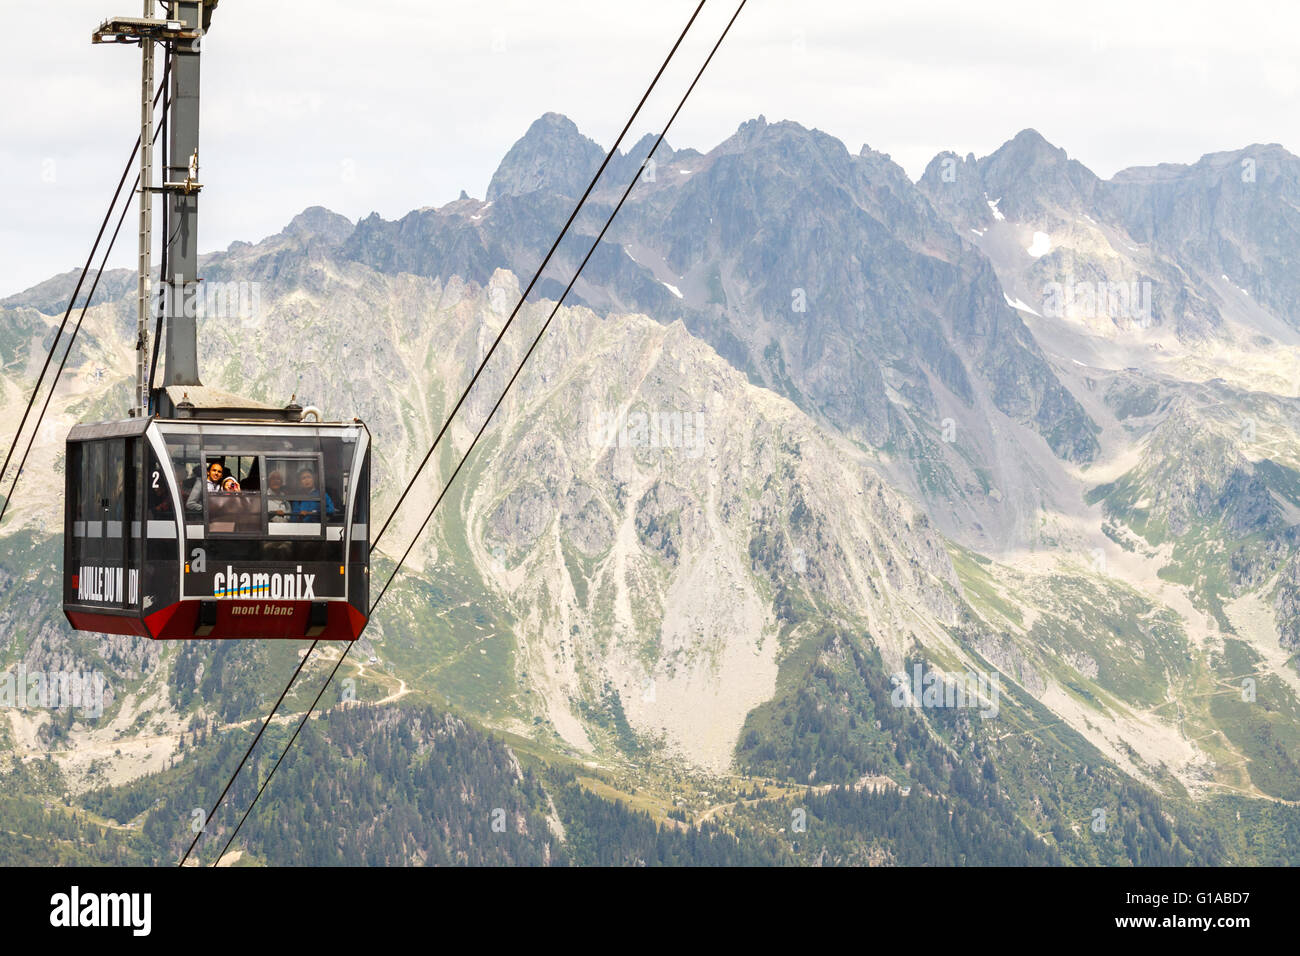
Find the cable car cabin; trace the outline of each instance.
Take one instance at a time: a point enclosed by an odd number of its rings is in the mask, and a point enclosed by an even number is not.
[[[369,433],[364,424],[155,417],[73,427],[66,444],[64,614],[78,630],[147,636],[154,639],[297,638],[356,640],[367,622],[369,588]]]

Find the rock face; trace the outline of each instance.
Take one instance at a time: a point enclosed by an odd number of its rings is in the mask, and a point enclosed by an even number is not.
[[[571,297],[603,312],[641,311],[665,323],[678,319],[751,380],[776,391],[850,437],[880,449],[906,450],[892,467],[905,488],[935,506],[941,528],[982,545],[1004,545],[1005,529],[1030,523],[1042,496],[1028,486],[1017,489],[1015,475],[1033,472],[1040,453],[1001,444],[985,423],[1040,435],[1048,456],[1084,464],[1097,454],[1096,425],[1058,378],[1016,312],[1008,306],[990,262],[965,242],[894,162],[868,149],[853,157],[836,139],[790,122],[769,124],[760,117],[705,155],[659,147],[652,176],[637,187]],[[484,284],[497,267],[527,276],[601,159],[597,149],[562,118],[544,117],[515,145],[494,180],[490,205],[464,200],[388,223],[374,216],[361,222],[341,253],[383,273],[408,272],[446,280],[455,274]],[[543,296],[556,296],[653,142],[646,138],[615,159],[537,288]],[[978,483],[974,473],[1003,470],[1000,495],[975,497],[956,512],[944,506],[954,489]],[[939,439],[946,419],[963,424],[960,450]]]
[[[1126,327],[1132,319],[1168,325],[1189,342],[1223,334],[1224,321],[1238,318],[1253,299],[1293,329],[1300,328],[1300,285],[1291,266],[1300,250],[1300,160],[1278,145],[1254,145],[1238,151],[1208,154],[1192,165],[1172,164],[1126,169],[1105,182],[1032,130],[1024,130],[989,156],[978,159],[942,152],[931,161],[918,185],[943,216],[989,254],[1009,291],[1027,279],[1026,304],[1042,313],[1042,285],[1069,277],[1078,281],[1153,284],[1152,315],[1102,315]],[[1018,231],[1017,261],[1008,257],[1007,232]],[[1041,231],[1041,252],[1029,243]]]
[[[885,486],[860,457],[840,450],[795,407],[753,386],[678,324],[666,328],[640,316],[601,320],[577,310],[570,314],[499,427],[500,452],[467,500],[464,520],[482,553],[501,556],[492,577],[521,621],[521,656],[551,719],[572,744],[585,746],[584,736],[564,734],[567,701],[584,700],[593,708],[615,697],[633,729],[710,769],[726,768],[746,713],[773,693],[781,639],[772,594],[779,589],[808,595],[851,619],[875,620],[881,639],[902,646],[902,633],[890,622],[901,613],[937,622],[954,620],[955,577],[941,542],[923,519]]]
[[[1283,647],[1289,650],[1300,650],[1300,555],[1295,555],[1287,564],[1280,575],[1274,602],[1279,640]]]
[[[758,119],[691,166],[682,184],[671,183],[673,169],[630,210],[619,235],[654,250],[690,303],[701,298],[707,304],[693,326],[720,351],[732,341],[745,345],[745,363],[766,385],[809,404],[839,428],[879,446],[908,432],[905,416],[930,417],[944,396],[973,404],[976,392],[987,393],[998,410],[1051,434],[1058,454],[1086,459],[1091,453],[1091,436],[1073,399],[1060,387],[1014,312],[1005,305],[991,268],[964,245],[893,162],[868,150],[852,157],[837,140],[791,123],[767,124]],[[1068,437],[1056,429],[1071,414],[1078,416],[1079,435]]]
[[[1095,461],[1103,475],[1087,495],[1103,511],[1102,533],[1129,552],[1165,547],[1154,568],[1163,578],[1190,581],[1193,601],[1213,613],[1220,630],[1255,630],[1259,619],[1231,622],[1219,603],[1253,595],[1273,605],[1275,632],[1259,636],[1260,641],[1295,643],[1293,568],[1300,516],[1300,454],[1295,403],[1300,355],[1295,259],[1300,253],[1300,160],[1274,144],[1208,155],[1193,164],[1127,169],[1103,181],[1031,130],[1025,130],[987,157],[936,155],[918,185],[936,209],[986,255],[1047,357],[1099,425],[1103,452]]]
[[[1066,155],[1065,150],[1052,145],[1035,130],[1025,129],[992,154],[977,160],[972,154],[963,159],[951,152],[940,153],[930,162],[918,185],[939,211],[953,223],[978,224],[1000,216],[1014,222],[1039,221],[1061,214],[1076,214],[1081,210],[1092,211],[1103,184],[1090,170]]]
[[[462,484],[414,555],[395,595],[423,580],[441,590],[460,576],[479,582],[466,594],[479,610],[512,624],[507,632],[511,704],[495,717],[521,732],[550,727],[568,747],[602,752],[623,745],[606,728],[616,712],[631,733],[689,765],[725,771],[747,713],[774,694],[778,659],[800,640],[781,610],[793,601],[870,632],[892,658],[900,658],[914,626],[941,629],[956,619],[958,585],[944,544],[928,521],[887,486],[864,453],[839,442],[793,404],[753,384],[684,327],[634,315],[602,315],[566,307],[497,417]],[[291,393],[340,417],[364,417],[375,436],[375,515],[386,511],[520,294],[518,278],[499,270],[485,284],[378,272],[338,254],[345,224],[311,210],[280,234],[206,259],[207,277],[260,282],[262,311],[247,322],[206,322],[200,343],[205,380],[225,390],[281,402]],[[468,402],[447,453],[465,448],[549,307],[530,304]],[[401,598],[381,628],[392,640],[443,641],[442,605],[422,606]],[[53,592],[38,592],[20,606],[35,616],[20,643],[45,659],[53,646],[42,634],[60,632]],[[417,527],[427,495],[447,478],[451,463],[441,458],[392,530],[391,546],[401,549]],[[21,516],[25,527],[57,522],[58,490],[35,488]],[[441,685],[450,696],[475,696],[479,678],[470,673]],[[84,355],[70,368],[73,395],[94,382]],[[125,326],[113,329],[96,348],[128,352]],[[155,658],[132,666],[156,669],[161,646],[145,645]],[[54,436],[42,452],[54,460]],[[302,343],[289,351],[269,344]]]
[[[340,244],[352,234],[356,224],[345,217],[320,206],[312,206],[293,218],[282,234],[301,239],[315,239],[332,246]]]
[[[533,123],[526,135],[517,142],[506,155],[490,182],[486,199],[492,201],[508,196],[520,196],[542,189],[565,196],[580,196],[603,159],[606,152],[593,141],[582,136],[573,122],[560,114],[548,113]]]
[[[1115,174],[1106,193],[1113,209],[1134,239],[1178,260],[1184,267],[1193,266],[1209,281],[1222,275],[1294,328],[1300,328],[1300,279],[1294,267],[1300,252],[1300,160],[1277,144],[1255,145],[1240,150],[1208,154],[1192,165],[1164,164],[1155,167],[1127,169]]]
[[[1224,434],[1182,402],[1147,435],[1141,463],[1118,482],[1106,498],[1111,513],[1125,520],[1139,519],[1148,539],[1181,538],[1197,527],[1217,526],[1229,540],[1284,527],[1281,497],[1274,499],[1265,471],[1259,470],[1245,457],[1241,443],[1232,436]]]
[[[1241,594],[1273,609],[1279,639],[1295,646],[1300,475],[1294,390],[1279,355],[1300,343],[1283,308],[1292,295],[1263,246],[1270,227],[1285,245],[1291,212],[1249,211],[1227,175],[1239,157],[1100,180],[1029,130],[985,159],[942,154],[915,185],[887,157],[866,148],[855,156],[822,132],[756,119],[707,154],[662,147],[409,562],[370,635],[387,658],[437,662],[404,678],[475,716],[562,749],[621,758],[645,748],[695,767],[726,770],[745,716],[776,695],[781,667],[803,667],[824,626],[863,636],[890,669],[923,655],[951,669],[994,667],[1114,760],[1139,774],[1165,761],[1180,774],[1197,748],[1156,710],[1179,688],[1234,675],[1216,670],[1226,633],[1261,642],[1223,608]],[[385,516],[604,154],[564,118],[548,114],[510,150],[484,202],[465,196],[440,208],[353,223],[316,206],[276,235],[203,258],[205,280],[255,286],[258,307],[202,326],[200,362],[210,385],[266,401],[298,400],[368,421],[376,444],[374,515]],[[177,661],[173,649],[62,636],[52,589],[61,509],[58,482],[23,485],[23,507],[6,520],[0,610],[6,657],[56,666],[110,665],[124,686]],[[399,554],[493,403],[569,275],[654,143],[645,138],[615,160],[383,545]],[[28,469],[58,476],[61,434],[75,419],[120,417],[132,351],[131,284],[116,275],[91,313]],[[14,417],[72,282],[64,275],[2,302],[3,412]],[[1087,314],[1078,296],[1049,313],[1041,289],[1068,274],[1084,284],[1155,283],[1154,302],[1128,298],[1125,315]],[[1270,154],[1254,183],[1289,204],[1291,157]],[[220,662],[186,658],[174,681],[209,683]]]

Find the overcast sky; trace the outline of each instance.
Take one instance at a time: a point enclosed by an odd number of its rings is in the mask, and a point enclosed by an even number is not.
[[[669,135],[670,145],[708,150],[753,116],[792,120],[828,131],[855,153],[864,143],[889,154],[915,179],[940,149],[987,154],[1024,127],[1033,127],[1104,178],[1129,165],[1194,161],[1206,152],[1276,141],[1296,153],[1300,144],[1296,42],[1300,13],[1290,4],[1094,0],[1090,3],[928,0],[922,3],[751,0]],[[203,48],[202,209],[200,248],[208,251],[275,233],[302,208],[319,203],[355,219],[375,211],[387,218],[454,199],[462,188],[480,198],[501,156],[543,111],[563,112],[606,148],[612,141],[698,0],[477,0],[473,3],[432,0],[222,0]],[[90,31],[108,16],[140,16],[140,0],[62,0],[8,4],[0,85],[0,296],[19,290],[82,263],[138,129],[139,51],[135,47],[90,44]],[[710,0],[626,144],[663,123],[739,0]],[[129,215],[112,264],[130,267],[135,250],[134,217]]]

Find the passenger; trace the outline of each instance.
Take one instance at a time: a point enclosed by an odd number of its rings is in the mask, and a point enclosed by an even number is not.
[[[224,468],[220,462],[215,460],[208,462],[207,475],[205,482],[196,482],[191,490],[187,499],[186,510],[193,512],[202,512],[202,506],[201,492],[205,489],[210,494],[220,493],[222,489]]]
[[[288,501],[284,496],[284,482],[282,474],[278,471],[271,471],[268,476],[267,508],[270,521],[281,522],[289,520],[291,509]]]
[[[294,520],[303,522],[320,520],[320,500],[292,500],[292,508]],[[305,495],[317,495],[314,468],[303,468],[299,473],[298,492]],[[335,507],[331,497],[326,490],[323,494],[327,516],[333,516],[335,512]]]

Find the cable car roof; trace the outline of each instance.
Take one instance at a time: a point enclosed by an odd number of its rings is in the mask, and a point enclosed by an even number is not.
[[[200,431],[214,426],[335,427],[364,425],[358,418],[345,421],[326,421],[316,408],[297,405],[294,401],[279,407],[259,402],[206,386],[171,386],[160,389],[159,413],[149,418],[130,418],[109,422],[76,424],[68,435],[68,441],[81,441],[142,435],[152,422],[180,423]],[[316,414],[316,420],[304,420],[307,413]]]
[[[172,386],[157,389],[156,409],[160,417],[170,419],[234,420],[269,421],[293,423],[301,421],[305,409],[291,400],[286,406],[275,406],[203,385]]]

